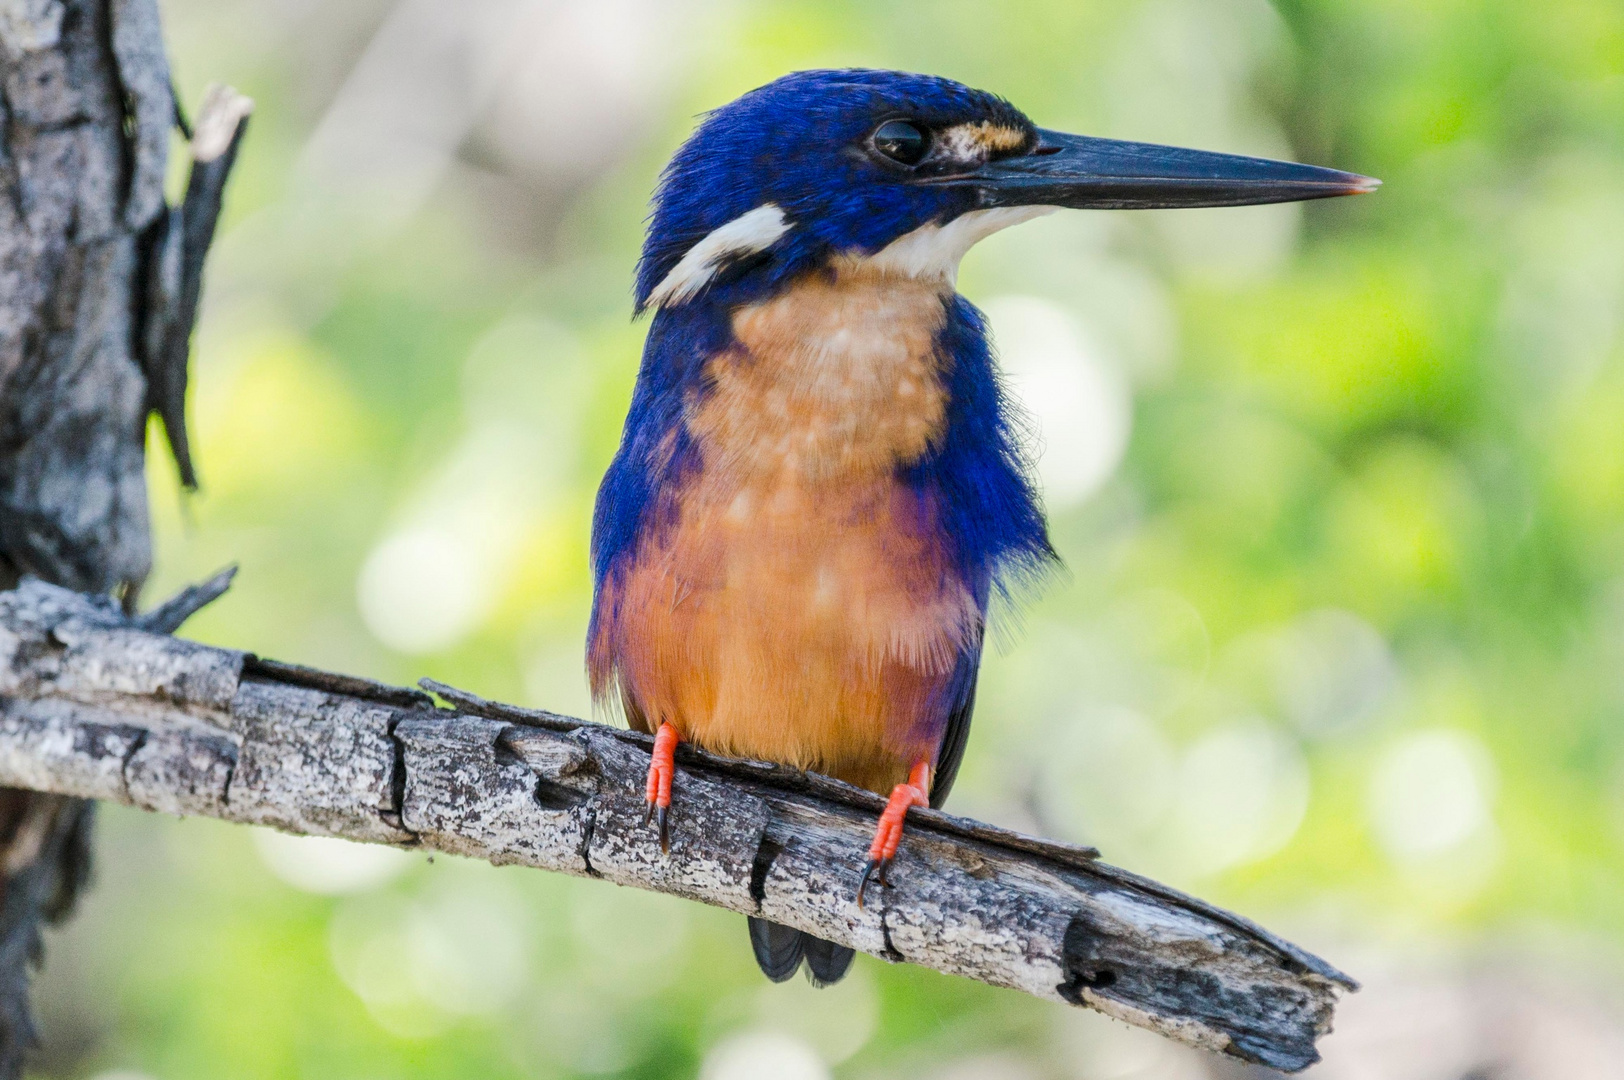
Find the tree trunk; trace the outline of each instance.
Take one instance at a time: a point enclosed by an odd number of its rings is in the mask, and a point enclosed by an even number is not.
[[[130,609],[152,563],[143,459],[148,412],[159,411],[188,483],[192,479],[180,409],[184,394],[186,354],[201,264],[240,122],[231,128],[225,150],[193,174],[218,172],[206,198],[167,208],[163,190],[171,128],[177,118],[155,0],[0,0],[0,587],[12,587],[24,574],[83,591],[110,595]],[[27,998],[29,967],[41,959],[40,925],[67,915],[90,867],[91,802],[5,789],[0,792],[0,1079],[21,1076],[24,1053],[35,1039]]]

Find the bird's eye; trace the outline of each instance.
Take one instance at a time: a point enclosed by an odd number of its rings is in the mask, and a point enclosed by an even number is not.
[[[891,120],[881,125],[875,132],[872,139],[875,150],[884,156],[903,165],[913,165],[922,160],[928,150],[929,142],[927,133],[919,126],[909,121]]]

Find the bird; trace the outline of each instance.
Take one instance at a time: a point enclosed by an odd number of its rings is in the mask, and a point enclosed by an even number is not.
[[[645,798],[668,851],[677,744],[829,775],[888,798],[855,881],[855,904],[887,879],[910,808],[943,805],[966,750],[990,603],[1013,595],[1057,563],[1018,414],[1000,380],[985,318],[955,287],[959,262],[974,244],[1000,230],[1058,210],[1235,206],[1368,193],[1379,181],[1324,167],[1069,134],[1040,128],[1004,98],[937,76],[866,68],[792,72],[704,115],[659,176],[635,277],[635,314],[652,314],[621,440],[598,490],[592,525],[593,602],[586,663],[594,701],[654,737]],[[844,977],[854,951],[798,930],[750,916],[751,947],[765,976],[783,982],[802,966],[819,987]]]

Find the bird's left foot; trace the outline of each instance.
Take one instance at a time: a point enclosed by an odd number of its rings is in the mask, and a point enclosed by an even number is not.
[[[914,806],[929,807],[930,764],[922,759],[912,769],[907,783],[897,785],[892,792],[886,808],[882,813],[857,890],[856,902],[859,909],[863,909],[865,890],[871,880],[877,880],[883,887],[888,887],[887,870],[900,845],[907,811]]]
[[[670,723],[661,722],[656,734],[647,778],[646,793],[647,808],[644,819],[645,825],[651,816],[656,820],[662,852],[669,852],[669,813],[674,775],[674,752],[679,739],[677,731]]]

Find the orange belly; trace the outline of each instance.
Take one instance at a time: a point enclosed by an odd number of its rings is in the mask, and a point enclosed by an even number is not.
[[[905,779],[909,764],[923,757],[933,760],[945,716],[942,693],[974,627],[975,607],[930,536],[918,497],[894,482],[838,492],[693,491],[677,524],[626,568],[605,600],[625,616],[614,621],[616,664],[623,694],[651,728],[670,721],[684,738],[719,753],[790,764],[882,791]]]
[[[635,553],[603,582],[591,665],[600,692],[613,673],[631,717],[651,730],[669,721],[682,737],[713,751],[823,772],[875,790],[889,791],[921,757],[934,761],[948,712],[945,690],[980,621],[977,607],[952,566],[929,500],[897,481],[898,469],[921,456],[941,431],[946,407],[933,340],[943,316],[940,287],[848,269],[811,278],[769,302],[741,310],[734,318],[735,347],[709,361],[707,393],[688,402],[683,421],[701,462],[674,494],[672,518],[647,532]]]

